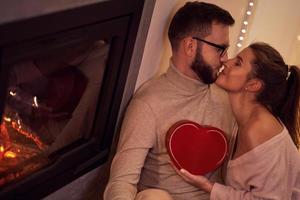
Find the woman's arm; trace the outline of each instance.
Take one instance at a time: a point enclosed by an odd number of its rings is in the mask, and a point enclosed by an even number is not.
[[[204,176],[193,175],[186,170],[182,168],[180,171],[175,169],[182,178],[187,182],[196,187],[209,193],[210,193],[210,200],[276,200],[280,200],[285,198],[286,193],[285,193],[287,185],[280,184],[280,180],[278,178],[274,178],[272,181],[278,182],[278,187],[271,189],[267,191],[261,190],[261,188],[257,189],[253,188],[253,190],[249,191],[242,190],[238,190],[230,186],[223,185],[218,183],[212,183]]]
[[[184,180],[192,185],[209,193],[210,193],[213,187],[214,183],[210,182],[205,176],[200,176],[194,175],[190,173],[186,170],[185,169],[181,169],[180,171],[175,168],[175,169],[178,173]]]

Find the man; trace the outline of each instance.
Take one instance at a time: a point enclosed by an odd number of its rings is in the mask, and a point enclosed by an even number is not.
[[[110,178],[104,196],[104,200],[160,199],[191,200],[198,200],[209,199],[208,194],[186,183],[173,169],[165,146],[165,136],[169,128],[179,120],[191,120],[203,125],[210,125],[222,129],[227,135],[229,140],[235,124],[226,93],[212,83],[216,80],[218,72],[223,62],[227,60],[227,49],[229,45],[229,26],[234,25],[234,20],[228,12],[212,4],[200,2],[188,2],[178,10],[171,22],[168,33],[172,48],[172,55],[168,71],[158,78],[145,83],[136,93],[127,110],[122,126],[117,152],[112,163]],[[221,181],[220,169],[207,175],[211,181]]]

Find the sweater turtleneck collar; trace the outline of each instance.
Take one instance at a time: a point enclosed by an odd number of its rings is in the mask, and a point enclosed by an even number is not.
[[[170,66],[167,71],[166,74],[167,77],[169,81],[177,87],[184,90],[188,92],[195,93],[202,92],[206,91],[209,87],[209,85],[202,82],[203,81],[197,80],[196,80],[185,75],[177,69],[175,65],[170,61]]]

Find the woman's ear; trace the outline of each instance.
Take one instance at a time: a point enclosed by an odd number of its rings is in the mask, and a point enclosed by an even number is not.
[[[245,88],[246,91],[251,92],[257,93],[258,92],[263,88],[263,83],[260,79],[255,78],[248,80],[248,81]]]
[[[197,47],[197,41],[195,40],[191,37],[187,37],[181,42],[183,42],[184,50],[185,55],[189,57],[194,57],[196,53]]]

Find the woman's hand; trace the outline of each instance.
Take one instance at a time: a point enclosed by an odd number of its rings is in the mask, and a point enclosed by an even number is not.
[[[186,170],[185,169],[177,170],[175,166],[173,166],[174,168],[177,172],[184,180],[192,185],[209,193],[211,192],[213,185],[206,177],[199,175],[194,175],[190,173]]]

